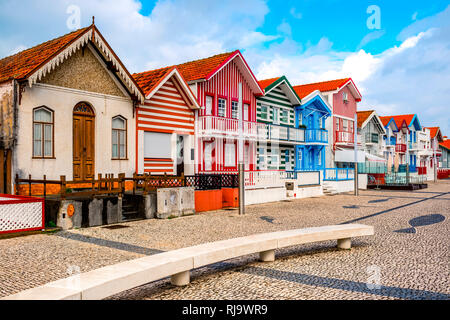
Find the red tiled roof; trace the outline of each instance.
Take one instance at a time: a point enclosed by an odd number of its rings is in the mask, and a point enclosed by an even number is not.
[[[381,117],[380,118],[381,122],[382,120],[383,126],[385,126],[386,127],[392,118],[391,116],[383,116]]]
[[[450,150],[450,139],[447,139],[440,143],[440,147],[441,146],[447,149],[448,150]]]
[[[313,83],[295,86],[293,87],[299,97],[302,99],[311,93],[316,90],[318,90],[322,92],[332,91],[336,90],[340,88],[348,82],[352,78],[346,78],[344,79],[340,79],[328,81]]]
[[[3,82],[14,79],[21,80],[26,79],[33,72],[72,42],[86,32],[92,26],[83,28],[60,37],[43,43],[32,48],[20,52],[14,55],[0,59],[0,83]]]
[[[144,92],[145,96],[147,96],[160,82],[166,75],[172,71],[176,67],[167,67],[163,68],[134,74],[132,76],[140,87]]]
[[[275,78],[267,79],[258,81],[259,84],[263,90],[264,90],[273,83],[281,77],[277,77]]]
[[[413,119],[415,115],[413,114],[409,114],[407,115],[400,115],[392,116],[398,128],[400,128],[405,120],[407,126],[410,126]]]
[[[229,58],[238,52],[238,50],[235,51],[221,54],[210,57],[193,61],[192,61],[177,65],[176,66],[187,82],[192,81],[203,79],[206,79],[210,74],[216,70],[222,65],[227,62]]]
[[[362,125],[369,117],[374,111],[375,110],[369,110],[367,111],[357,111],[357,125],[360,129]],[[384,126],[384,123],[383,124]]]
[[[439,127],[425,127],[425,128],[430,130],[430,137],[432,138],[436,137],[436,135],[439,129]]]

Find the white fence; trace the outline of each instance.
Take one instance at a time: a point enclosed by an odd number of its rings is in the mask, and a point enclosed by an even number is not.
[[[44,212],[44,200],[42,199],[29,197],[9,195],[0,194],[0,234],[25,231],[39,230],[44,229],[45,225]]]
[[[286,180],[291,178],[291,174],[285,171],[271,170],[267,170],[263,171],[245,171],[245,188],[251,188],[284,187]]]
[[[301,172],[296,172],[297,178],[297,183],[299,187],[302,186],[320,185],[320,171],[303,171],[305,172],[299,171]]]

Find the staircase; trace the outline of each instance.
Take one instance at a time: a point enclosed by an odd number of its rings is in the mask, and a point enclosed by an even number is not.
[[[323,186],[323,193],[328,196],[334,195],[339,193],[338,192],[333,186],[329,185],[331,184],[324,183]]]
[[[131,221],[138,220],[140,219],[139,210],[139,202],[134,197],[130,196],[124,196],[122,200],[122,221]]]

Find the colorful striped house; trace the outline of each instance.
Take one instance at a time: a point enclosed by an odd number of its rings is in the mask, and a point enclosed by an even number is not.
[[[233,52],[221,54],[206,58],[177,65],[177,68],[189,85],[201,108],[198,113],[196,128],[196,145],[195,160],[197,173],[218,173],[236,172],[238,168],[239,154],[238,146],[239,122],[239,113],[243,114],[244,151],[243,158],[247,170],[256,170],[256,142],[258,135],[258,125],[256,121],[256,97],[264,93],[239,50]],[[242,83],[242,109],[239,111],[239,83]]]
[[[136,172],[142,173],[178,175],[194,173],[194,157],[195,143],[194,139],[195,127],[195,111],[201,109],[194,95],[176,67],[167,67],[165,68],[134,74],[133,77],[145,93],[145,102],[136,108]]]
[[[259,81],[260,86],[264,89],[265,95],[257,98],[257,121],[266,125],[260,128],[265,134],[263,139],[258,140],[257,151],[257,170],[281,170],[294,171],[296,159],[295,154],[295,145],[305,142],[305,135],[304,130],[295,127],[295,108],[300,105],[301,101],[286,78],[286,76]]]
[[[302,100],[307,96],[317,90],[320,91],[324,98],[331,107],[332,116],[323,124],[330,134],[328,141],[329,151],[326,152],[325,163],[326,168],[349,168],[353,166],[354,158],[354,139],[356,127],[355,118],[357,107],[357,103],[361,101],[362,97],[359,91],[351,78],[340,79],[295,86],[293,87]],[[364,161],[364,156],[362,151],[358,153],[358,161]]]

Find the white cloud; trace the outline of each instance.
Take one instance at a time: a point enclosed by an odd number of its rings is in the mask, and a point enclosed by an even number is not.
[[[285,21],[277,27],[278,34],[267,35],[260,31],[269,9],[265,0],[231,0],[222,2],[206,0],[158,0],[148,17],[140,14],[141,4],[138,0],[60,0],[21,1],[3,0],[0,4],[0,56],[6,56],[22,48],[29,47],[68,32],[66,25],[68,5],[80,6],[82,27],[90,24],[92,15],[96,15],[96,25],[131,72],[147,70],[240,48],[259,79],[282,75],[287,75],[292,84],[297,84],[351,76],[363,94],[361,108],[374,107],[381,113],[418,113],[423,125],[440,125],[446,134],[450,135],[450,114],[448,104],[450,100],[450,37],[450,7],[435,16],[415,21],[396,37],[402,43],[376,55],[362,49],[364,45],[381,37],[383,31],[370,34],[361,40],[360,47],[355,51],[334,51],[332,40],[324,37],[317,43],[301,43],[293,40],[291,26]],[[291,8],[290,15],[300,20],[302,14]]]
[[[296,11],[296,8],[292,7],[290,10],[290,12],[291,16],[295,18],[296,19],[302,19],[303,15],[302,17],[302,13]]]

